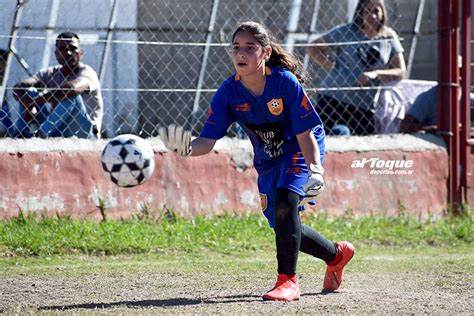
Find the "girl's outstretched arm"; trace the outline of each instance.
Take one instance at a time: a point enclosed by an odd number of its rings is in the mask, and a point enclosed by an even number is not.
[[[191,151],[191,156],[199,156],[204,155],[210,152],[213,148],[216,142],[216,140],[208,138],[202,137],[196,137],[191,143],[192,153]]]

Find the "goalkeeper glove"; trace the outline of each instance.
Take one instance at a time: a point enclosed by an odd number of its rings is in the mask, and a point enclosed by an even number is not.
[[[181,126],[177,126],[173,124],[166,127],[159,127],[159,135],[167,149],[179,155],[184,156],[190,156],[192,151],[191,146],[191,132],[186,130]]]
[[[308,172],[308,179],[306,183],[303,187],[303,191],[306,193],[306,197],[313,197],[319,195],[324,189],[324,179],[323,177],[324,173],[324,169],[321,165],[311,164],[310,164]]]

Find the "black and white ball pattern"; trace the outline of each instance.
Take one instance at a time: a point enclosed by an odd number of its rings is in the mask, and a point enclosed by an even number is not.
[[[122,134],[110,140],[102,151],[101,159],[103,171],[107,178],[120,187],[133,187],[144,183],[152,175],[155,166],[154,157],[154,153],[149,143],[143,139],[135,135],[129,134]]]

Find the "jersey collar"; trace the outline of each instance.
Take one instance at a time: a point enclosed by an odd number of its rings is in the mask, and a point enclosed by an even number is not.
[[[271,75],[272,73],[272,71],[270,67],[266,66],[265,67],[265,75]],[[241,76],[237,73],[236,72],[234,79],[235,81],[239,81],[241,80]]]

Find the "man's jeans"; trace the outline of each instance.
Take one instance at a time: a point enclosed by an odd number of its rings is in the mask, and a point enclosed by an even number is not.
[[[91,139],[95,138],[92,131],[92,121],[88,115],[82,96],[78,95],[64,100],[59,103],[53,108],[48,104],[41,105],[38,112],[35,116],[35,122],[39,127],[35,128],[31,123],[27,123],[24,118],[26,110],[23,106],[20,106],[20,116],[14,129],[10,131],[10,137],[22,137],[29,138],[35,136],[46,138],[49,137],[70,137],[75,136],[79,138],[87,138]]]

